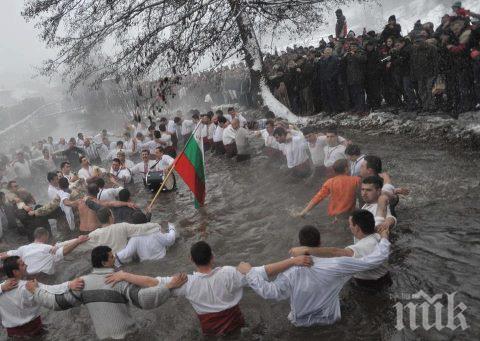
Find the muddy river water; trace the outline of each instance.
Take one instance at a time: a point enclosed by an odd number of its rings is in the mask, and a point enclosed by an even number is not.
[[[393,243],[390,262],[393,285],[387,292],[369,296],[347,284],[342,292],[342,321],[330,327],[296,328],[288,322],[289,302],[264,301],[247,287],[240,305],[249,328],[226,339],[239,340],[478,340],[480,333],[480,273],[480,158],[478,152],[450,151],[445,148],[413,142],[408,137],[364,136],[358,131],[345,131],[341,134],[355,141],[364,151],[381,157],[395,184],[411,189],[411,195],[403,199],[397,207],[398,224],[390,236]],[[297,245],[297,232],[305,224],[314,224],[321,230],[323,246],[345,246],[353,242],[349,230],[333,224],[326,214],[326,203],[322,203],[304,219],[292,218],[291,211],[302,207],[321,186],[321,182],[305,180],[293,181],[286,175],[285,165],[272,164],[261,152],[261,141],[253,143],[256,151],[251,160],[241,163],[207,154],[206,166],[207,205],[204,213],[199,213],[193,206],[191,194],[180,180],[178,192],[161,195],[153,211],[153,220],[169,220],[177,225],[178,239],[162,261],[127,265],[125,270],[147,275],[167,275],[182,271],[194,271],[188,253],[191,243],[204,239],[213,247],[217,265],[236,265],[240,260],[260,265],[287,257],[289,248]],[[141,328],[131,340],[189,340],[202,339],[197,318],[188,302],[182,298],[170,300],[160,308],[150,311],[131,309]],[[463,312],[468,326],[466,330],[444,328],[440,330],[419,328],[412,332],[408,325],[408,313],[404,316],[405,329],[398,331],[395,303],[424,303],[405,299],[421,290],[429,295],[442,294],[442,326],[447,323],[448,307],[446,295],[456,292],[455,305],[462,303],[468,308]],[[48,325],[49,333],[44,340],[93,340],[95,336],[87,310],[82,307],[63,312],[43,311],[42,316]],[[55,279],[60,282],[90,271],[89,256],[69,256],[59,267]],[[63,136],[80,128],[87,132],[94,126],[77,117],[60,128],[55,122],[48,134]],[[8,233],[1,250],[26,242]],[[135,201],[142,206],[146,205],[148,197],[139,184]],[[34,191],[46,196],[47,186],[44,179]],[[435,309],[430,307],[430,324],[435,321]],[[97,121],[95,131],[104,127]],[[417,322],[421,323],[420,309],[418,311]]]

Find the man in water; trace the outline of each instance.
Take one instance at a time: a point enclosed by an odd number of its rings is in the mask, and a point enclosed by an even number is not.
[[[330,200],[328,206],[328,215],[335,218],[335,222],[338,218],[347,217],[355,209],[356,203],[356,196],[360,186],[360,178],[348,175],[348,161],[344,159],[339,159],[333,165],[333,169],[335,176],[327,180],[323,185],[319,192],[315,195],[304,209],[304,210],[299,213],[300,218],[304,216],[314,207],[327,197],[330,196]]]
[[[367,210],[373,214],[375,218],[375,225],[381,227],[391,229],[396,225],[397,219],[392,215],[389,203],[389,199],[387,195],[383,194],[382,188],[384,187],[382,178],[378,176],[370,176],[362,179],[361,190],[361,196],[364,203],[362,209]]]
[[[362,163],[365,157],[365,155],[361,153],[359,145],[351,144],[347,146],[345,150],[345,154],[347,158],[350,162],[350,175],[355,176],[360,176],[360,171]]]
[[[141,309],[153,309],[165,303],[171,295],[171,290],[182,286],[186,281],[186,275],[174,276],[168,283],[151,288],[141,289],[125,282],[119,282],[113,287],[105,283],[105,276],[114,273],[114,266],[115,258],[109,246],[98,246],[91,251],[91,259],[93,270],[91,274],[82,277],[85,285],[82,291],[70,291],[66,293],[55,295],[38,286],[35,282],[31,282],[27,287],[30,292],[34,294],[34,300],[39,304],[53,310],[66,310],[84,304],[87,308],[91,317],[97,337],[101,339],[122,339],[138,330],[138,326],[129,313],[129,303]]]
[[[239,307],[239,302],[243,295],[243,288],[246,284],[245,278],[235,267],[229,266],[214,267],[214,257],[211,247],[203,240],[192,245],[190,252],[191,261],[195,264],[197,271],[188,276],[188,280],[186,285],[173,292],[174,296],[184,296],[191,304],[197,314],[204,335],[211,336],[218,336],[228,334],[238,330],[244,325],[244,319]],[[124,272],[118,272],[108,277],[107,283],[115,283],[119,281],[126,281],[144,287],[155,287],[169,282],[172,277],[159,277],[155,278],[135,275]],[[266,268],[266,273],[271,277],[293,266],[310,265],[310,257],[303,256],[289,259],[272,265]]]
[[[116,181],[122,185],[123,187],[128,184],[132,183],[132,175],[130,170],[124,166],[118,158],[113,158],[112,163],[109,173],[112,174]]]
[[[60,262],[66,255],[70,253],[78,246],[88,240],[88,236],[80,236],[63,246],[58,248],[48,244],[50,237],[49,231],[42,227],[37,227],[34,232],[34,239],[33,243],[22,246],[15,250],[12,250],[0,253],[0,259],[3,260],[11,256],[18,256],[26,263],[28,275],[32,275],[40,273],[44,273],[50,275],[54,274],[56,264]]]
[[[21,258],[17,256],[10,256],[5,259],[3,263],[3,269],[8,279],[1,284],[0,299],[0,314],[3,326],[6,330],[9,337],[14,338],[31,338],[38,337],[44,333],[43,324],[40,315],[40,307],[35,301],[33,296],[27,289],[28,282],[24,279],[27,277],[27,266]],[[67,292],[70,290],[79,290],[83,287],[84,283],[82,279],[75,279],[75,280],[56,285],[45,285],[35,282],[37,286],[46,292],[51,292],[53,296]]]
[[[310,175],[311,171],[310,161],[307,154],[303,135],[293,135],[283,127],[276,127],[273,134],[287,160],[287,167],[291,170],[291,174],[296,177],[304,178]]]
[[[328,247],[313,247],[303,246],[292,248],[289,253],[293,256],[306,255],[310,255],[318,257],[348,257],[359,258],[364,257],[374,252],[381,239],[380,235],[376,233],[374,216],[370,211],[364,210],[355,210],[349,218],[349,226],[354,238],[354,244],[344,248]],[[355,281],[358,286],[370,289],[376,292],[386,286],[390,286],[392,282],[388,271],[387,262],[373,269],[356,274],[354,276]]]
[[[231,123],[223,130],[223,135],[222,140],[226,153],[227,158],[231,158],[237,155],[237,147],[235,143],[235,140],[238,129],[240,126],[240,121],[237,119],[232,119]]]
[[[79,159],[81,166],[80,170],[78,172],[78,176],[86,181],[87,181],[94,177],[95,175],[93,167],[91,166],[89,161],[87,157],[82,155]]]
[[[346,147],[342,144],[340,142],[336,128],[332,127],[326,130],[326,141],[327,145],[324,148],[324,165],[327,169],[327,174],[332,172],[332,167],[335,161],[342,159],[346,159],[345,152]]]
[[[268,265],[253,268],[247,263],[241,263],[238,270],[245,274],[249,285],[257,294],[266,299],[285,300],[289,299],[291,309],[288,318],[294,326],[329,325],[341,319],[339,295],[342,288],[354,274],[373,269],[378,267],[388,259],[390,244],[388,240],[388,230],[380,230],[381,240],[375,248],[373,253],[359,259],[347,257],[329,258],[321,258],[313,257],[313,266],[309,268],[293,267],[279,274],[273,282],[268,280],[269,275],[267,271]],[[320,247],[320,233],[314,226],[304,226],[299,233],[299,241],[301,246]]]

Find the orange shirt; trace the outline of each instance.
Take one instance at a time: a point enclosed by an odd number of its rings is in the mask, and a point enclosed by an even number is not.
[[[330,195],[330,199],[327,211],[329,216],[335,216],[344,213],[352,212],[355,208],[356,202],[356,194],[361,182],[361,177],[345,175],[336,175],[336,176],[327,180],[323,185],[319,192],[312,198],[311,203],[317,204]]]

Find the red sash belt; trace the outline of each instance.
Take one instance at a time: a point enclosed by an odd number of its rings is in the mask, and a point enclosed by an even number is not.
[[[31,321],[23,325],[15,327],[10,328],[6,328],[8,336],[11,337],[30,337],[40,335],[43,331],[43,325],[40,316],[37,317]]]
[[[215,313],[197,314],[198,318],[199,318],[203,334],[205,335],[212,336],[224,335],[236,330],[244,326],[244,319],[240,309],[238,305],[234,306],[234,307]]]

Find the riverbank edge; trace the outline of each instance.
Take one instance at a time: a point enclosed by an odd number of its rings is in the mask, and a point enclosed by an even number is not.
[[[413,113],[394,114],[387,112],[372,112],[367,116],[361,117],[345,113],[341,113],[334,116],[328,116],[322,113],[307,117],[304,117],[305,121],[298,125],[301,127],[312,126],[319,129],[323,129],[333,125],[339,128],[360,130],[369,135],[399,135],[412,137],[413,140],[420,142],[426,142],[444,145],[450,147],[457,147],[465,149],[476,149],[480,148],[480,111],[463,113],[457,120],[452,118],[439,116],[418,116]]]

